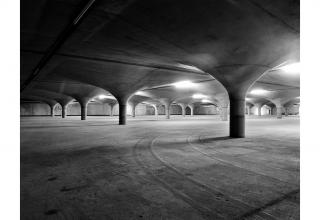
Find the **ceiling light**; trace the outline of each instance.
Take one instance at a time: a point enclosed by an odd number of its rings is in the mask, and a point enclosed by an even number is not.
[[[108,97],[105,95],[99,95],[98,98],[100,99],[104,99]]]
[[[246,101],[250,101],[251,99],[246,97],[245,99]]]
[[[267,93],[268,91],[267,90],[259,89],[255,89],[251,91],[250,94],[257,95],[262,95]]]
[[[207,99],[202,99],[201,102],[204,103],[210,103],[211,101]]]
[[[202,94],[195,94],[191,97],[195,99],[200,99],[207,98],[207,96]]]
[[[289,64],[281,67],[278,69],[282,70],[287,73],[300,73],[300,63],[291,63],[293,64]]]
[[[177,88],[190,88],[195,86],[195,83],[193,83],[190,81],[179,81],[181,82],[173,83],[173,85]]]
[[[144,95],[146,94],[142,91],[139,91],[135,92],[135,95]]]
[[[98,99],[108,99],[106,98],[110,99],[114,99],[116,98],[110,95],[102,95],[104,94],[100,95],[99,94]]]

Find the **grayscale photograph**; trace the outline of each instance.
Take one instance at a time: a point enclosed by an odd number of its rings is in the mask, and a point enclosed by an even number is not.
[[[20,172],[20,198],[19,202],[20,220],[134,220],[138,219],[151,220],[235,220],[300,220],[300,0],[77,0],[20,0],[20,72],[18,86],[18,128]]]

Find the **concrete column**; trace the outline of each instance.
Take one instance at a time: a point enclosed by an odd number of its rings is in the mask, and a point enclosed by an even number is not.
[[[183,104],[180,105],[182,109],[182,116],[185,117],[186,113],[186,106]]]
[[[118,98],[119,110],[119,125],[126,125],[127,117],[127,102],[128,98]]]
[[[247,106],[248,117],[250,114],[250,108],[251,110],[250,106]]]
[[[287,106],[285,109],[285,116],[288,117],[289,112],[289,108]]]
[[[254,106],[256,107],[258,111],[257,110],[257,115],[260,116],[261,116],[261,111],[262,105],[260,104],[255,104]]]
[[[235,98],[231,97],[230,100],[230,137],[241,138],[245,137],[245,98]]]
[[[158,116],[158,110],[156,105],[153,105],[155,112],[155,116]]]
[[[276,106],[277,112],[277,118],[280,119],[282,118],[282,106]]]
[[[54,109],[56,105],[50,105],[50,116],[53,117],[54,117]]]
[[[86,120],[87,114],[87,109],[88,101],[81,101],[80,103],[79,101],[81,108],[81,120]]]
[[[190,116],[193,116],[194,114],[194,106],[189,106],[190,108]]]
[[[135,111],[136,105],[133,104],[132,107],[132,117],[135,117],[136,116]]]
[[[119,104],[119,125],[125,125],[126,123],[126,118],[127,104]]]
[[[169,119],[170,119],[170,104],[168,103],[169,104],[165,104],[165,110],[166,118]]]
[[[64,104],[66,105],[61,105],[62,109],[62,113],[60,114],[62,114],[62,118],[65,118],[67,115],[67,105],[69,104]]]
[[[115,104],[112,104],[110,105],[111,109],[110,116],[112,117],[113,116],[113,112]]]

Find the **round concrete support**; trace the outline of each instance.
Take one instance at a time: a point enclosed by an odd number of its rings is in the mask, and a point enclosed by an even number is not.
[[[185,117],[186,113],[186,106],[183,104],[180,105],[180,106],[182,110],[182,116]]]
[[[136,105],[132,105],[132,117],[135,117],[136,115],[135,108],[136,110]]]
[[[53,117],[54,117],[54,110],[56,105],[50,105],[50,116]]]
[[[245,100],[244,98],[242,99],[230,99],[230,137],[238,138],[242,138],[245,137]]]
[[[289,113],[289,108],[287,106],[285,109],[285,116],[288,117]]]
[[[67,104],[65,105],[61,105],[62,109],[62,113],[60,114],[62,114],[62,118],[65,118],[67,114]]]
[[[170,119],[170,104],[165,104],[165,110],[166,118],[169,119]]]
[[[158,116],[158,110],[156,105],[153,105],[155,113],[155,116]]]
[[[277,111],[277,118],[280,119],[282,118],[282,106],[278,106],[276,107]]]
[[[110,107],[111,108],[110,111],[110,115],[112,118],[114,109],[115,104],[111,104]]]
[[[260,116],[261,116],[261,111],[262,105],[260,104],[256,104],[255,106],[257,109],[257,115]]]
[[[86,103],[80,103],[81,107],[81,120],[86,120],[87,112],[87,108],[88,102],[84,102]]]
[[[119,125],[126,125],[126,118],[127,108],[127,104],[125,103],[119,103]]]
[[[189,106],[190,108],[190,116],[193,116],[194,114],[194,107],[193,106]]]

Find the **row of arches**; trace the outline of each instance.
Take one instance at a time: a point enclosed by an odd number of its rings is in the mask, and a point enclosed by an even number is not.
[[[21,103],[20,112],[20,116],[46,116],[44,115],[61,116],[62,114],[62,106],[59,104],[54,105],[52,113],[51,111],[51,107],[49,104],[41,102],[27,102]],[[113,106],[106,103],[103,104],[99,103],[89,103],[87,106],[87,115],[98,116],[114,116],[119,115],[119,107],[117,103]],[[132,113],[132,106],[130,105],[127,106],[127,115],[134,115],[138,116],[147,115],[164,115],[166,114],[164,105],[154,106],[156,105],[140,104],[135,107],[135,114]],[[195,106],[193,110],[190,106],[185,106],[185,115],[192,115],[193,111],[197,115],[215,115],[219,113],[216,106],[211,105],[209,106]],[[81,115],[81,105],[77,102],[73,102],[68,104],[66,110],[66,116],[77,116]],[[170,105],[170,115],[183,115],[183,107],[180,105]]]

